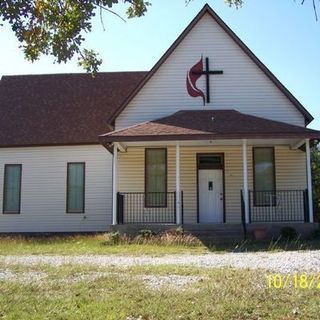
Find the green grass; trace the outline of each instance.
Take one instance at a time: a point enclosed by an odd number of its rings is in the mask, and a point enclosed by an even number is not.
[[[189,267],[178,267],[170,266],[118,268],[113,267],[103,268],[64,266],[59,268],[40,266],[31,268],[18,266],[11,269],[18,277],[27,272],[44,272],[47,276],[46,280],[29,282],[17,280],[12,281],[0,280],[0,319],[99,319],[193,319],[197,320],[218,319],[249,319],[253,320],[262,319],[281,319],[285,320],[302,319],[319,319],[319,289],[295,289],[291,287],[284,289],[269,289],[266,280],[266,273],[262,271],[236,270],[227,268],[219,269],[204,269]],[[164,287],[160,289],[151,289],[140,278],[144,275],[152,275],[156,276],[169,274],[201,276],[201,281],[189,284],[179,290],[169,287]],[[89,275],[95,272],[103,273],[101,278],[72,281],[79,275]],[[8,266],[0,266],[0,270],[8,268]]]
[[[98,234],[96,235],[87,235],[34,237],[12,236],[6,236],[0,237],[0,255],[40,254],[55,254],[68,255],[91,254],[108,254],[139,255],[143,254],[158,255],[169,254],[192,253],[204,253],[209,251],[207,247],[199,242],[198,244],[179,244],[164,242],[163,244],[149,243],[135,243],[123,242],[120,244],[112,244],[107,241],[107,235],[103,234]]]
[[[167,235],[160,237],[153,237],[145,239],[138,238],[130,239],[124,237],[115,243],[110,240],[110,235],[104,234],[97,234],[95,235],[52,236],[39,236],[35,237],[19,236],[4,236],[0,237],[0,255],[45,254],[73,255],[88,254],[102,254],[140,255],[143,254],[149,255],[180,254],[187,253],[196,254],[200,254],[212,252],[220,253],[229,252],[243,252],[297,250],[311,250],[320,249],[320,240],[304,241],[299,240],[293,241],[282,241],[278,240],[263,242],[257,242],[252,240],[242,241],[232,241],[228,243],[208,243],[204,240],[200,240],[194,237],[175,235]]]

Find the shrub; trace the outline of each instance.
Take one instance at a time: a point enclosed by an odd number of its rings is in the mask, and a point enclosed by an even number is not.
[[[294,240],[298,238],[298,234],[296,230],[292,227],[283,227],[280,232],[281,232],[281,237],[287,240]]]
[[[184,234],[184,230],[182,226],[180,226],[175,229],[177,235],[183,235]]]
[[[184,234],[184,230],[180,225],[179,227],[166,230],[161,233],[162,234],[176,236],[180,235],[180,236]]]
[[[121,235],[118,231],[116,232],[107,233],[106,245],[107,244],[113,245],[120,244],[122,236]]]
[[[149,239],[154,235],[155,235],[153,231],[148,229],[143,229],[139,231],[138,234],[139,237],[145,239]]]

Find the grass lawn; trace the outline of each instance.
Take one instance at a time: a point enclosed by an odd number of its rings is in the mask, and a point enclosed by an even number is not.
[[[302,319],[319,319],[319,289],[296,289],[291,286],[285,289],[269,289],[267,282],[267,274],[263,271],[236,270],[227,268],[219,269],[203,269],[188,267],[163,266],[122,268],[108,267],[109,268],[65,266],[57,268],[41,266],[33,267],[16,267],[0,266],[0,270],[14,274],[14,278],[6,279],[0,276],[0,319],[121,319],[125,320],[150,319],[250,319],[281,319],[285,320]],[[173,279],[157,288],[153,283],[165,279],[169,275],[195,280],[190,281],[179,287],[172,286]]]
[[[320,249],[320,240],[306,241],[299,240],[290,242],[286,241],[269,241],[261,243],[250,240],[246,241],[231,242],[222,244],[218,244],[206,243],[194,237],[190,238],[183,236],[169,236],[159,241],[152,238],[140,241],[132,241],[122,240],[119,244],[111,243],[107,234],[98,234],[94,235],[53,236],[22,237],[24,236],[4,236],[0,237],[0,255],[42,254],[76,255],[83,254],[108,254],[139,255],[143,254],[150,255],[155,255],[192,253],[197,254],[213,252],[233,252],[268,251]]]
[[[106,234],[98,234],[96,235],[55,236],[41,237],[4,236],[0,238],[0,255],[40,254],[55,254],[68,255],[91,254],[124,254],[137,255],[146,254],[159,255],[168,254],[191,253],[202,253],[209,252],[209,249],[204,245],[199,242],[199,243],[193,245],[189,244],[183,244],[165,243],[161,245],[149,243],[130,243],[112,244],[108,243]]]

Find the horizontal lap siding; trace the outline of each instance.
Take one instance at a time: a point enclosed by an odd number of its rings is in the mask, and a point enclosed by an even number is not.
[[[278,146],[280,147],[276,147],[275,157],[276,165],[276,175],[277,189],[281,190],[282,189],[307,189],[306,174],[306,155],[304,151],[298,150],[291,150],[286,147]]]
[[[235,109],[241,112],[297,125],[304,126],[304,118],[288,99],[258,67],[222,29],[209,15],[205,15],[191,31],[134,98],[116,120],[116,129],[120,129],[134,124],[168,115],[182,109],[188,110],[193,109],[200,110],[204,108],[201,97],[193,98],[188,95],[186,88],[186,72],[202,57],[209,57],[211,70],[223,70],[224,74],[211,76],[211,84],[210,88],[211,104],[206,104],[205,109]],[[205,78],[201,77],[197,82],[197,87],[205,92]]]
[[[225,185],[226,219],[227,223],[241,223],[241,206],[240,191],[243,187],[242,160],[242,146],[214,146],[210,147],[181,147],[181,189],[184,193],[184,223],[197,223],[197,170],[196,157],[197,153],[224,153],[225,163]],[[277,189],[306,189],[305,153],[299,150],[291,150],[285,146],[276,146],[275,150],[277,185]],[[144,192],[144,148],[140,147],[129,147],[126,153],[119,153],[118,176],[119,182],[118,187],[118,191],[125,192]],[[175,148],[171,146],[168,150],[168,192],[175,191]],[[253,190],[252,150],[252,146],[248,146],[248,168],[249,188]],[[142,210],[147,213],[151,211],[142,206],[136,210]]]
[[[17,215],[0,214],[0,232],[69,232],[92,231],[105,231],[111,223],[112,199],[112,156],[106,149],[99,145],[89,146],[72,146],[13,148],[0,149],[0,207],[2,211],[4,163],[22,163],[22,182],[21,213]],[[66,186],[67,162],[86,162],[85,214],[66,214]]]

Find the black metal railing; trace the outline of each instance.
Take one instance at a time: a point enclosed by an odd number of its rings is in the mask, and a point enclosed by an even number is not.
[[[162,223],[171,224],[176,224],[176,192],[163,192],[143,193],[119,192],[117,198],[117,216],[119,224],[158,224]],[[182,220],[183,218],[183,195],[181,192],[181,206]]]
[[[277,190],[275,191],[249,191],[249,206],[250,222],[308,222],[308,203],[307,190]]]
[[[243,192],[241,189],[241,220],[243,229],[244,239],[245,241],[247,237],[247,229],[245,213],[245,206]]]

